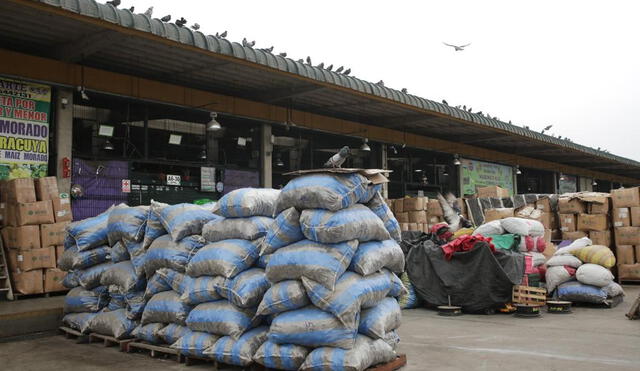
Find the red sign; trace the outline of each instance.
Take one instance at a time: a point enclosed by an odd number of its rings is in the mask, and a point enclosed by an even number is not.
[[[122,179],[122,192],[125,193],[130,193],[131,191],[131,184],[129,179]]]

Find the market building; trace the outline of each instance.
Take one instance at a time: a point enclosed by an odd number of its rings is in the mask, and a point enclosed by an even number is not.
[[[218,198],[224,192],[246,186],[279,187],[286,183],[288,171],[318,167],[345,144],[354,149],[347,166],[393,169],[386,191],[390,198],[450,191],[459,195],[473,194],[477,186],[498,185],[515,193],[556,193],[590,190],[608,191],[613,188],[640,184],[640,163],[581,145],[353,77],[197,31],[90,0],[8,0],[0,3],[0,152],[0,178],[55,175],[65,193],[75,184],[73,213],[76,220],[95,215],[114,203],[145,204],[151,199],[174,203]]]

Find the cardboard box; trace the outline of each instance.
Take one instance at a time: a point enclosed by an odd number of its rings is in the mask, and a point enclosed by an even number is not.
[[[6,196],[3,196],[3,200],[6,197],[6,203],[29,203],[36,202],[36,197],[34,185],[34,182],[32,178],[22,178],[9,180],[5,183],[4,189]]]
[[[514,216],[514,209],[512,208],[496,208],[494,209],[486,209],[485,212],[485,223],[490,221],[503,219]]]
[[[578,214],[578,222],[577,229],[583,231],[603,231],[609,229],[609,219],[607,215],[603,214]]]
[[[49,268],[54,268],[57,266],[56,261],[56,251],[54,247],[46,247],[48,248],[43,248],[27,250],[16,250],[12,249],[8,251],[9,266],[13,272],[24,272],[36,269]]]
[[[636,263],[640,263],[640,245],[636,245],[635,247],[634,245]]]
[[[478,187],[476,193],[478,198],[490,198],[488,197],[497,198],[507,198],[511,196],[509,190],[505,189],[498,186],[489,186],[485,187]]]
[[[70,222],[59,222],[61,223],[45,224],[40,225],[40,230],[41,246],[45,247],[59,245],[63,245],[66,234],[65,228]]]
[[[43,273],[42,269],[38,269],[32,271],[16,273],[11,274],[13,285],[14,292],[25,295],[44,293],[43,277]]]
[[[3,202],[1,205],[3,211],[2,216],[3,220],[2,221],[2,225],[5,226],[17,226],[17,223],[15,214],[15,210],[16,208],[14,204],[4,203]]]
[[[55,246],[56,265],[57,268],[58,266],[57,262],[59,261],[61,257],[64,253],[65,249],[63,245],[58,245],[60,246]]]
[[[621,279],[640,279],[640,263],[635,263],[637,264],[623,265],[618,265],[618,277]]]
[[[574,231],[572,232],[562,232],[562,240],[576,240],[583,237],[587,237],[587,235],[585,232],[581,231]]]
[[[593,246],[594,245],[601,245],[606,246],[608,247],[613,245],[611,230],[605,230],[603,231],[589,231],[589,237],[592,241]]]
[[[563,232],[575,232],[577,229],[577,215],[571,214],[558,214],[559,220],[560,230]]]
[[[49,199],[48,201],[41,201],[30,203],[20,203],[16,205],[16,221],[19,226],[28,225],[50,224],[55,222],[52,205],[52,203]]]
[[[53,205],[53,211],[56,223],[68,221],[72,221],[73,218],[72,213],[70,200],[67,196],[66,198],[55,198],[51,200]]]
[[[540,216],[535,220],[537,220],[541,222],[545,228],[550,230],[557,226],[557,223],[553,223],[558,220],[555,218],[553,213],[547,212],[541,212]]]
[[[423,224],[422,227],[423,232],[427,234],[431,233],[430,232],[430,229],[429,224]]]
[[[38,178],[34,179],[35,191],[37,200],[40,201],[51,200],[55,198],[59,198],[59,192],[56,177],[48,177]]]
[[[428,198],[424,197],[416,197],[412,198],[405,198],[403,204],[403,210],[404,212],[413,211],[421,211],[426,210],[426,203],[428,202]]]
[[[613,226],[616,227],[626,227],[631,226],[630,208],[613,208],[612,218]]]
[[[399,222],[401,231],[409,231],[409,224],[407,223],[400,223]]]
[[[535,206],[538,210],[549,213],[553,211],[551,205],[551,200],[548,198],[544,198],[536,201]]]
[[[632,207],[628,210],[630,210],[630,220],[631,226],[638,227],[640,227],[640,207]]]
[[[629,245],[620,245],[616,247],[616,261],[618,265],[627,265],[636,263],[636,259],[635,254],[634,247]]]
[[[20,250],[36,249],[41,247],[40,234],[38,226],[31,226],[13,227],[9,226],[4,228],[3,228],[1,233],[5,247],[9,249],[22,249]]]
[[[602,203],[590,202],[588,204],[588,213],[591,214],[609,214],[611,207],[610,199],[608,198],[604,198],[604,202]]]
[[[404,199],[400,198],[402,199],[395,199],[394,202],[394,211],[395,213],[399,213],[404,212],[403,203],[404,205]]]
[[[555,244],[551,243],[547,243],[546,246],[545,250],[541,253],[548,259],[551,258],[555,253],[557,250],[557,248]]]
[[[409,223],[418,223],[422,224],[423,223],[427,223],[427,212],[423,210],[419,210],[421,211],[409,211],[408,214]]]
[[[427,205],[427,213],[431,216],[444,216],[444,212],[440,203],[437,199],[429,199]]]
[[[51,292],[66,291],[67,289],[62,284],[66,273],[56,268],[46,269],[44,272],[44,292]]]
[[[636,207],[640,206],[640,187],[634,187],[632,188],[620,188],[622,189],[611,190],[611,195],[612,203],[614,208],[632,207]]]
[[[536,211],[535,206],[535,205],[528,204],[515,210],[514,214],[516,217],[523,218],[530,218],[532,213],[534,213],[535,210],[536,212],[535,216],[534,217],[539,215],[542,211]]]
[[[544,239],[546,244],[552,243],[551,242],[552,238],[552,230],[548,229],[545,229],[544,234]]]
[[[619,227],[615,229],[615,241],[616,245],[640,245],[640,227]]]
[[[399,213],[396,213],[395,216],[398,222],[401,223],[409,223],[409,213],[407,212],[403,212]]]
[[[429,215],[428,218],[427,224],[432,225],[433,225],[444,222],[444,218],[440,216],[435,216]]]
[[[418,223],[408,223],[408,230],[411,231],[419,231],[420,229]]]
[[[585,202],[581,201],[580,199],[574,198],[563,197],[558,200],[558,209],[559,213],[564,214],[580,214],[586,212],[586,206]]]

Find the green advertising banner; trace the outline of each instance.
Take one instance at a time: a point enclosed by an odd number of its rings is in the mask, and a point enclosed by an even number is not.
[[[499,186],[508,190],[513,195],[514,191],[513,174],[513,168],[509,166],[475,160],[465,159],[460,159],[462,191],[462,195],[467,195],[476,194],[476,187],[495,186]]]
[[[49,120],[51,100],[51,86],[29,83],[10,79],[0,78],[0,179],[9,179],[31,177],[35,178],[47,176],[47,172],[49,140]]]

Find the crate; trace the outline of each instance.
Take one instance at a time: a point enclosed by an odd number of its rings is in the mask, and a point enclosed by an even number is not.
[[[544,288],[533,287],[529,286],[515,285],[513,288],[512,298],[512,302],[515,304],[543,305],[545,305],[546,301],[546,289]]]
[[[406,354],[399,354],[396,359],[384,364],[376,365],[369,368],[365,371],[394,371],[399,369],[403,367],[407,364],[407,359]]]
[[[73,339],[78,343],[88,343],[89,341],[89,336],[88,334],[84,334],[74,329],[64,326],[62,326],[57,329],[68,339]]]
[[[171,348],[165,345],[155,345],[137,340],[129,343],[126,351],[127,353],[136,352],[147,352],[153,358],[162,358],[169,359],[167,358],[175,359],[176,362],[181,363],[185,361],[184,356],[176,349]]]
[[[95,333],[89,333],[88,343],[101,342],[106,347],[116,346],[120,348],[118,349],[123,352],[127,352],[129,343],[136,340],[132,338],[126,339],[117,339],[111,336],[104,335]]]

